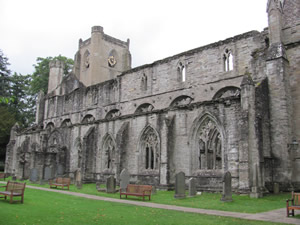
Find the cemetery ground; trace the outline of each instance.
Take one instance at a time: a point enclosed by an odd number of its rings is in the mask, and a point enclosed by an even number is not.
[[[228,217],[214,216],[161,209],[137,206],[128,204],[94,200],[52,192],[33,189],[26,187],[25,194],[24,204],[10,204],[6,201],[0,200],[0,224],[6,225],[33,224],[47,225],[48,224],[113,224],[182,224],[224,224],[275,224],[270,222],[265,222],[246,220]],[[203,193],[192,198],[178,199],[174,199],[174,191],[158,191],[152,197],[150,203],[164,204],[195,208],[219,210],[232,212],[253,213],[264,212],[285,207],[285,200],[290,197],[290,193],[282,193],[278,195],[268,195],[263,198],[257,199],[252,199],[247,196],[237,195],[233,195],[233,202],[220,202],[221,194],[217,193]],[[77,189],[75,185],[70,185],[70,191],[65,190],[61,192],[74,192],[119,199],[119,193],[111,194],[103,192],[97,192],[95,184],[83,184],[82,189]],[[26,181],[27,185],[46,188],[50,188],[48,184],[40,185]],[[141,198],[133,197],[127,197],[131,201],[142,202]],[[295,218],[298,218],[300,224],[300,213],[296,213]],[[284,213],[281,217],[285,217]]]

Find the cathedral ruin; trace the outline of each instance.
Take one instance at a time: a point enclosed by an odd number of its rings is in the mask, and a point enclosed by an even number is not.
[[[283,190],[300,189],[300,148],[298,144],[300,137],[300,0],[268,0],[267,7],[269,26],[262,32],[252,31],[166,58],[147,65],[131,68],[131,55],[129,49],[129,40],[121,41],[104,33],[103,27],[97,26],[92,27],[91,37],[84,41],[80,39],[73,70],[68,76],[63,76],[64,65],[58,61],[50,62],[50,68],[48,93],[39,95],[37,104],[36,125],[21,132],[16,124],[13,128],[6,154],[5,172],[27,180],[32,171],[36,171],[39,180],[45,180],[59,176],[64,176],[74,178],[76,171],[81,170],[83,182],[92,182],[103,181],[112,174],[119,180],[120,172],[125,168],[129,171],[131,183],[151,184],[159,188],[169,189],[173,187],[175,175],[179,172],[184,172],[187,178],[196,178],[198,190],[220,191],[222,187],[222,176],[227,170],[232,174],[232,190],[242,193],[251,193],[259,196],[266,190],[272,191],[275,183]]]

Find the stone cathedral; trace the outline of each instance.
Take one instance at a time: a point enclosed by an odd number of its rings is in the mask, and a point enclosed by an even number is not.
[[[131,68],[131,55],[129,49],[129,40],[122,41],[106,34],[101,26],[92,27],[90,39],[84,40],[80,39],[72,72],[68,76],[63,75],[64,64],[58,60],[50,63],[48,94],[40,93],[37,103],[36,125],[21,132],[17,124],[12,128],[10,141],[7,147],[5,172],[26,180],[34,170],[40,181],[59,176],[70,177],[74,179],[76,171],[81,171],[83,182],[102,182],[111,174],[119,181],[121,171],[125,168],[130,174],[130,183],[150,184],[160,188],[168,189],[174,187],[175,175],[179,172],[184,172],[187,180],[196,177],[198,190],[209,191],[220,191],[222,187],[222,175],[228,171],[232,174],[232,190],[241,193],[251,193],[259,196],[266,191],[272,191],[275,183],[284,191],[300,189],[300,121],[300,0],[267,0],[268,27],[261,32],[251,31],[221,41],[197,48],[142,66]]]

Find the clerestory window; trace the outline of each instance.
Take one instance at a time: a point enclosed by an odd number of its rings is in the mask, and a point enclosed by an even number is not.
[[[224,70],[225,72],[233,70],[233,58],[232,54],[230,50],[226,49],[224,54],[223,55],[223,62]]]
[[[186,67],[180,62],[177,68],[177,73],[178,81],[183,82],[187,81],[186,80]]]

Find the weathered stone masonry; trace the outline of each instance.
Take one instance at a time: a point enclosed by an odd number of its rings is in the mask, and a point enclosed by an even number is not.
[[[130,69],[131,57],[129,50],[129,40],[124,42],[104,34],[103,28],[98,26],[92,28],[92,37],[84,42],[80,39],[73,72],[64,78],[62,72],[63,64],[57,61],[50,63],[49,90],[46,95],[40,94],[37,104],[36,126],[21,132],[17,125],[11,130],[11,140],[7,147],[5,172],[27,179],[33,169],[38,170],[39,179],[48,179],[55,176],[69,176],[73,179],[77,170],[82,172],[83,181],[88,182],[104,181],[109,175],[115,175],[118,182],[121,170],[126,168],[131,176],[131,182],[149,184],[162,188],[169,188],[173,186],[177,172],[184,172],[187,180],[192,177],[196,179],[198,190],[220,191],[222,187],[222,176],[227,171],[231,172],[233,190],[248,193],[258,198],[266,190],[272,191],[274,183],[279,183],[281,190],[300,189],[300,151],[295,143],[300,139],[300,117],[299,99],[300,65],[299,61],[300,49],[300,3],[295,0],[278,1],[269,0],[267,6],[269,18],[269,27],[262,32],[252,31],[234,37],[192,50],[146,65]]]

